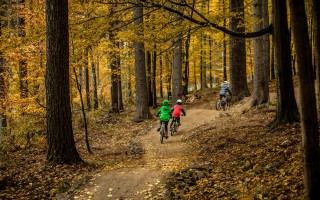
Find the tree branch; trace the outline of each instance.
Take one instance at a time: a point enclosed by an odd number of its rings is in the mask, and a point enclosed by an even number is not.
[[[167,6],[163,3],[164,4],[158,4],[148,0],[141,0],[141,1],[145,7],[155,7],[157,8],[166,10],[172,13],[174,13],[189,21],[202,26],[203,27],[211,27],[221,31],[229,35],[234,36],[245,38],[251,38],[261,36],[266,34],[270,34],[272,30],[272,26],[270,24],[269,27],[263,29],[255,32],[247,32],[249,33],[241,32],[236,32],[219,25],[210,21],[198,12],[193,8],[184,4],[179,3],[182,7],[184,5],[195,12],[198,15],[205,21],[201,21],[185,14],[180,11],[173,8]],[[178,5],[178,2],[173,4]]]

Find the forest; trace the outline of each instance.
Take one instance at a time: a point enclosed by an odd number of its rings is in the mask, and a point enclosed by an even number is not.
[[[320,101],[320,1],[312,0],[95,0],[0,0],[0,199],[305,199],[316,200],[320,199],[319,125]],[[155,115],[168,99],[172,108],[180,99],[187,114],[181,118],[181,126],[162,142],[157,131],[160,119]],[[216,110],[222,82],[228,82],[232,97],[229,109]]]

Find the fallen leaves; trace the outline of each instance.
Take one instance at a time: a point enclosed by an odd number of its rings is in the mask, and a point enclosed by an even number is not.
[[[196,164],[200,167],[195,170],[190,167],[186,168],[171,176],[167,184],[170,191],[170,198],[175,199],[279,199],[303,199],[304,196],[301,155],[301,140],[299,124],[287,125],[279,128],[272,133],[266,126],[267,121],[260,118],[272,119],[274,112],[265,112],[270,108],[266,107],[258,110],[252,110],[240,116],[223,116],[220,121],[216,121],[211,124],[204,125],[194,130],[192,135],[189,140],[190,145],[197,149],[198,155],[203,157],[204,161]],[[206,174],[202,177],[195,178],[199,171]]]

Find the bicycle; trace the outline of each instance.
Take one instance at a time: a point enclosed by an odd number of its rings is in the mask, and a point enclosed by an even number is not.
[[[163,138],[166,137],[167,139],[167,135],[165,129],[165,122],[161,122],[160,131],[160,141],[161,145],[163,142]]]
[[[221,110],[222,107],[224,111],[229,110],[230,110],[230,99],[228,102],[227,97],[223,97],[217,101],[216,108],[217,111]]]
[[[177,132],[180,125],[179,124],[176,118],[173,118],[173,121],[171,127],[171,136],[175,135],[174,134],[174,132]]]

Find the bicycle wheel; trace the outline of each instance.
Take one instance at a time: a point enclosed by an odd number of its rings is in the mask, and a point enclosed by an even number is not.
[[[161,124],[160,133],[160,142],[163,143],[163,139],[165,136],[165,130],[164,123]]]
[[[226,108],[224,109],[229,110],[230,110],[230,102],[226,102]]]
[[[175,121],[172,125],[171,130],[171,136],[173,136],[175,131],[176,126],[176,122]]]
[[[217,111],[221,110],[222,106],[221,105],[221,101],[220,99],[217,101],[216,108]]]

